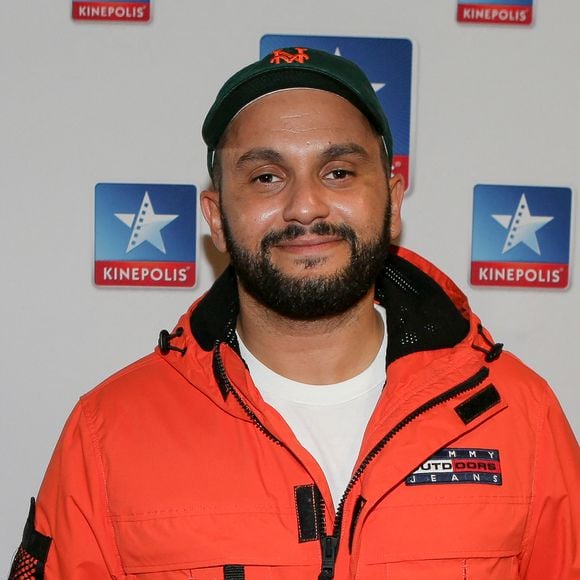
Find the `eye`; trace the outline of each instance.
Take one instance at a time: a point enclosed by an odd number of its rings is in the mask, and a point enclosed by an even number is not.
[[[280,177],[279,177],[272,173],[263,173],[253,178],[253,181],[263,184],[269,184],[277,182],[281,180]]]
[[[334,180],[343,180],[348,177],[353,175],[353,172],[342,168],[338,168],[332,170],[325,175],[326,178]]]

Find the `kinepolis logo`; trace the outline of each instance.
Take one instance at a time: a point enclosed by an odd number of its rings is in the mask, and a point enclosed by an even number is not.
[[[72,16],[74,20],[101,20],[120,21],[150,21],[150,0],[109,0],[105,1],[97,0],[73,0],[72,9]]]
[[[494,286],[518,286],[552,288],[567,288],[569,278],[570,235],[572,194],[570,188],[491,185],[477,185],[474,191],[471,283],[475,285]]]
[[[530,25],[532,21],[533,0],[458,0],[457,19],[460,22],[465,22],[520,25]]]
[[[402,175],[405,179],[406,187],[409,188],[410,144],[412,77],[412,43],[409,39],[311,36],[277,35],[266,35],[261,38],[260,49],[261,57],[274,52],[281,47],[306,47],[318,49],[350,59],[359,65],[369,78],[389,121],[394,143],[393,172]],[[277,57],[298,59],[304,57],[300,53],[293,55],[284,55],[279,49]]]
[[[167,286],[192,287],[196,280],[196,188],[191,185],[132,184],[101,183],[95,186],[95,284],[103,286]]]

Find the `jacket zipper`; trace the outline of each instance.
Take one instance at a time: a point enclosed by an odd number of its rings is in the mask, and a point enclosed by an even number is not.
[[[319,516],[321,535],[321,570],[318,580],[330,580],[334,578],[336,558],[338,553],[345,503],[350,493],[369,465],[396,434],[420,416],[431,410],[437,406],[478,387],[489,375],[488,367],[482,367],[478,372],[461,383],[428,401],[409,414],[387,433],[369,452],[363,460],[350,480],[337,508],[332,535],[326,534],[325,504],[324,499],[319,494]],[[216,341],[215,352],[217,367],[219,378],[236,400],[257,428],[268,438],[277,444],[283,446],[282,442],[277,438],[264,426],[230,382],[227,376],[219,348],[220,341]]]
[[[323,535],[321,539],[322,547],[322,566],[319,580],[330,580],[334,577],[335,565],[339,544],[345,503],[352,490],[368,466],[384,448],[391,439],[401,430],[417,418],[435,407],[479,386],[489,375],[489,369],[483,366],[476,374],[459,384],[425,403],[406,416],[377,443],[366,456],[350,480],[337,508],[332,536]]]
[[[277,445],[284,446],[280,440],[276,437],[264,426],[231,383],[226,373],[220,351],[220,341],[216,339],[215,346],[215,354],[214,359],[217,368],[213,369],[218,371],[218,379],[220,379],[226,390],[226,392],[231,393],[246,414],[258,429],[269,439]]]

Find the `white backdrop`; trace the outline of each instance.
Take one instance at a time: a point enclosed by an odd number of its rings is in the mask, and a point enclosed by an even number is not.
[[[97,182],[190,183],[202,189],[207,181],[200,124],[218,89],[230,73],[257,58],[262,34],[290,34],[411,38],[416,53],[412,187],[406,201],[403,243],[434,261],[466,290],[476,311],[499,340],[551,381],[575,429],[580,432],[580,397],[576,385],[580,372],[577,331],[580,324],[579,257],[572,242],[571,286],[568,290],[481,289],[469,287],[472,195],[475,183],[572,187],[575,196],[579,190],[580,77],[579,0],[537,0],[533,27],[456,24],[454,0],[367,0],[355,3],[338,0],[295,0],[291,2],[154,0],[150,24],[77,23],[70,20],[70,0],[20,0],[0,3],[0,246],[2,271],[0,409],[1,416],[0,575],[4,574],[19,542],[30,495],[35,495],[63,422],[79,395],[119,368],[150,351],[161,328],[171,328],[181,312],[211,283],[216,269],[207,261],[207,228],[200,228],[198,285],[194,290],[118,289],[95,288],[92,281],[94,187]]]

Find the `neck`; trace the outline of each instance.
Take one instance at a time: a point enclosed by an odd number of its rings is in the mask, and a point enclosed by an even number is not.
[[[344,313],[313,320],[298,320],[286,318],[263,306],[239,286],[240,307],[237,330],[244,343],[254,356],[275,372],[290,379],[309,384],[332,384],[352,378],[367,368],[376,355],[383,338],[384,328],[381,318],[374,308],[374,289],[370,290],[361,300]]]

